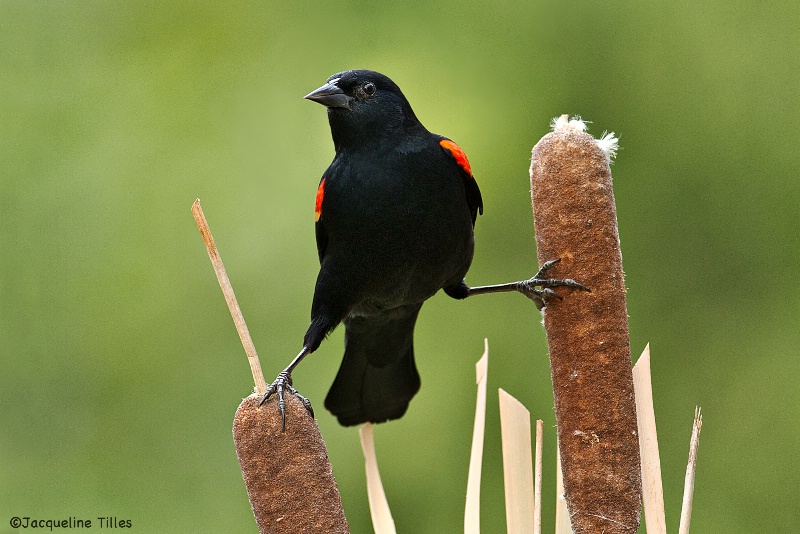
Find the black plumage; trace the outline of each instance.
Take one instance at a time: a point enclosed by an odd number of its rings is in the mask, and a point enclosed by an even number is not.
[[[542,306],[546,297],[557,296],[549,289],[534,289],[534,285],[580,285],[571,281],[533,280],[472,289],[463,282],[475,251],[473,229],[478,214],[483,212],[482,197],[465,154],[453,141],[428,131],[418,119],[398,86],[384,75],[369,70],[353,70],[331,75],[326,84],[305,97],[326,105],[336,156],[324,174],[318,188],[315,219],[320,266],[311,311],[311,323],[305,335],[303,349],[269,388],[264,400],[277,391],[283,413],[283,389],[295,394],[290,373],[304,356],[315,351],[326,336],[343,321],[345,326],[345,352],[340,369],[324,403],[344,426],[400,418],[421,386],[414,360],[413,331],[422,303],[441,289],[458,300],[473,294],[513,290],[522,292]]]

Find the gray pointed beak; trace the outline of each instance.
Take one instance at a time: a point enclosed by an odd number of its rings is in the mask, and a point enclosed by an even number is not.
[[[337,85],[329,82],[304,97],[306,99],[314,101],[324,105],[330,108],[341,108],[350,109],[350,98]]]

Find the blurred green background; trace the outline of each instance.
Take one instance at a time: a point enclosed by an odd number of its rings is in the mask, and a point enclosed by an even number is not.
[[[480,2],[113,2],[1,1],[0,12],[0,526],[15,515],[48,518],[113,516],[129,519],[138,532],[256,532],[230,434],[234,410],[252,386],[249,369],[189,210],[200,196],[270,380],[297,353],[307,324],[317,265],[312,205],[319,178],[333,156],[325,110],[301,98],[337,70],[366,67],[387,73],[400,85],[426,127],[455,139],[468,153],[487,207],[476,228],[477,252],[468,280],[474,284],[517,280],[536,271],[527,174],[531,149],[557,114],[579,114],[591,121],[590,132],[617,131],[622,147],[613,169],[635,356],[650,342],[668,526],[676,532],[693,410],[701,404],[704,414],[692,532],[792,532],[800,521],[797,490],[800,485],[799,362],[800,167],[797,161],[800,114],[800,6],[797,2]],[[474,407],[474,363],[490,338],[489,401],[482,504],[484,532],[505,532],[496,390],[502,386],[546,422],[544,528],[550,531],[554,515],[554,415],[544,333],[536,309],[519,295],[499,295],[461,303],[439,294],[423,308],[415,339],[423,387],[404,419],[375,428],[383,479],[399,533],[460,532]],[[343,353],[341,329],[295,372],[295,383],[315,404],[353,533],[371,532],[357,430],[341,428],[321,405]]]

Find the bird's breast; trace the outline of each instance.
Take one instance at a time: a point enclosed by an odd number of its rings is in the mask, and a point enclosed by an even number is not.
[[[345,160],[331,166],[325,178],[325,195],[322,210],[328,241],[328,254],[334,256],[336,265],[360,278],[362,283],[371,288],[376,299],[387,298],[402,301],[424,300],[454,278],[465,274],[471,260],[473,247],[472,222],[461,176],[431,163],[428,158],[416,158],[407,154],[380,158],[372,157],[353,162]]]

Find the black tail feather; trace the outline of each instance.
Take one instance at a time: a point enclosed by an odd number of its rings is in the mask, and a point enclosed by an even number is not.
[[[325,407],[332,412],[345,427],[368,422],[376,423],[399,418],[406,412],[410,401],[420,388],[420,378],[415,366],[413,347],[413,330],[421,304],[388,311],[377,315],[348,317],[345,321],[345,354],[336,378],[325,400]]]

